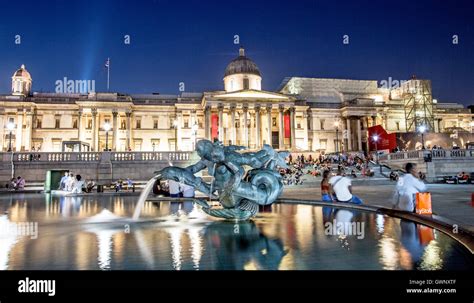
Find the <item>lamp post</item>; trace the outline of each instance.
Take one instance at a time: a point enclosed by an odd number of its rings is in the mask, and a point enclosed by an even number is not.
[[[193,150],[195,150],[196,146],[197,133],[198,129],[198,124],[195,122],[192,127],[193,134],[194,138],[193,146]]]
[[[379,137],[378,135],[373,135],[372,139],[375,145],[376,158],[376,162],[377,164],[379,163],[378,156],[378,149],[377,145]]]
[[[13,122],[9,122],[7,125],[7,129],[9,130],[9,139],[8,152],[12,152],[12,132],[15,126]]]
[[[104,129],[106,132],[106,146],[105,150],[108,151],[109,151],[108,146],[108,132],[111,128],[110,123],[105,123],[103,129],[104,127]]]
[[[173,126],[175,130],[175,151],[177,151],[178,139],[177,131],[178,129],[178,121],[176,118],[173,122]]]
[[[426,131],[426,127],[425,125],[421,125],[419,128],[419,132],[421,133],[422,143],[422,150],[425,150],[424,138],[424,134]]]
[[[336,136],[336,145],[335,143],[336,154],[339,162],[339,141],[338,137],[339,125],[339,121],[335,121],[334,126],[335,126]]]
[[[155,151],[155,144],[153,141],[152,145],[152,149],[154,153]]]

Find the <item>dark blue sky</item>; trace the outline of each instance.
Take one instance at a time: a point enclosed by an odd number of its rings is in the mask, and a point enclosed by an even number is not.
[[[431,79],[435,98],[442,101],[462,102],[467,105],[474,103],[474,1],[315,1],[183,1],[156,0],[152,1],[1,1],[0,6],[0,93],[9,93],[12,73],[24,62],[32,75],[34,91],[54,91],[55,81],[66,76],[70,79],[96,79],[96,91],[104,91],[106,86],[106,71],[104,64],[107,57],[111,58],[111,90],[127,93],[148,93],[177,94],[179,81],[185,82],[187,92],[223,89],[222,76],[227,63],[237,55],[238,47],[233,44],[233,35],[238,34],[249,55],[258,65],[263,75],[263,89],[275,90],[285,76],[293,76],[385,80],[389,78],[404,80],[415,74],[419,78]],[[350,45],[341,44],[344,33],[350,36]],[[125,45],[122,38],[127,34],[131,35],[131,45]],[[15,46],[13,37],[17,34],[21,35],[22,43]],[[452,45],[453,34],[459,35],[459,45]]]

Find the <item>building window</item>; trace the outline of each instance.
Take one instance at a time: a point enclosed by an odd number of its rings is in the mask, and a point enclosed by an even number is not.
[[[92,119],[90,118],[88,118],[87,123],[87,129],[92,129]]]
[[[135,126],[137,126],[135,128],[137,129],[141,129],[141,119],[139,119],[137,118],[135,122],[136,122]]]
[[[324,130],[325,119],[324,121],[324,119],[320,119],[320,129],[323,130]]]
[[[55,128],[58,129],[60,128],[60,119],[61,118],[57,117],[55,119]]]
[[[73,120],[73,128],[77,128],[78,126],[78,120],[79,119],[75,118]]]
[[[125,130],[126,128],[126,121],[127,120],[123,119],[122,118],[120,128],[121,130]]]
[[[154,129],[158,129],[158,119],[154,119],[153,122],[153,127]]]
[[[15,124],[14,123],[14,118],[12,117],[9,118],[9,123]]]
[[[189,128],[189,118],[184,118],[184,128]]]
[[[38,117],[36,119],[36,127],[37,129],[41,129],[42,127],[42,118]]]
[[[400,131],[400,123],[398,120],[396,123],[396,130],[399,131]]]
[[[303,128],[301,126],[301,119],[298,119],[297,122],[296,128],[299,129]]]
[[[277,126],[277,122],[276,117],[273,117],[272,120],[272,127],[276,127]]]
[[[327,139],[320,139],[320,149],[325,149],[323,150],[327,149]]]
[[[248,78],[244,78],[243,81],[243,89],[249,89],[249,80]]]
[[[198,121],[198,125],[201,130],[203,127],[203,118],[200,118],[199,116]]]

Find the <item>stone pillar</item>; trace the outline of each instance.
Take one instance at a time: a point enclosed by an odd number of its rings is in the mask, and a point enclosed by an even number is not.
[[[437,132],[441,133],[442,132],[441,123],[442,119],[437,119],[438,132],[437,130]]]
[[[235,120],[235,116],[236,106],[237,105],[233,104],[230,106],[231,120],[231,130],[230,128],[231,134],[231,144],[235,145],[236,143],[236,135]]]
[[[127,132],[126,141],[126,145],[128,150],[131,150],[131,144],[132,134],[131,127],[132,121],[131,116],[132,118],[132,113],[131,111],[127,111],[126,114],[126,119],[127,117],[126,124],[126,134]]]
[[[91,128],[92,136],[92,145],[91,147],[92,151],[98,151],[97,140],[97,118],[97,110],[96,108],[92,108],[91,110],[92,116],[92,130]]]
[[[31,149],[32,137],[33,117],[33,112],[31,111],[27,111],[26,114],[26,120],[25,137],[24,142],[25,140],[25,146],[24,144],[25,150],[30,151]]]
[[[15,150],[17,151],[21,151],[22,142],[23,136],[23,111],[18,110],[17,115],[17,122],[15,136],[15,146],[16,146]]]
[[[82,109],[79,109],[78,112],[78,117],[77,126],[78,132],[77,136],[79,141],[82,141],[82,112],[83,114]]]
[[[211,136],[210,129],[211,122],[210,119],[211,109],[209,105],[208,104],[205,108],[204,112],[205,116],[205,137],[207,140],[211,140]]]
[[[248,121],[248,109],[247,105],[244,105],[243,110],[243,124],[244,124],[242,129],[243,131],[243,136],[244,146],[248,147],[249,146],[248,135],[248,129],[247,125]]]
[[[223,115],[223,106],[224,105],[220,104],[218,106],[218,140],[223,143],[224,143],[224,134]]]
[[[283,106],[279,106],[279,149],[284,149],[284,116],[283,114],[284,108]]]
[[[177,125],[175,131],[176,135],[175,137],[176,151],[180,151],[181,149],[181,148],[180,144],[182,140],[182,136],[181,129],[183,122],[182,112],[178,110],[176,119],[177,121]]]
[[[384,114],[383,119],[383,126],[385,130],[388,130],[388,115],[386,114]]]
[[[266,144],[272,146],[272,111],[272,107],[273,106],[269,105],[267,107],[267,125],[268,131],[267,136],[267,140]]]
[[[291,144],[291,150],[296,150],[296,137],[295,130],[296,126],[295,119],[295,108],[293,107],[291,108],[290,109],[290,126],[291,136],[290,140]]]
[[[113,126],[112,143],[112,150],[115,151],[117,150],[118,142],[118,123],[117,121],[118,113],[115,109],[112,113],[113,117],[113,123],[112,128]]]
[[[358,151],[362,151],[362,138],[361,123],[361,119],[359,116],[356,121],[357,123],[357,133]]]
[[[348,117],[346,118],[347,140],[347,147],[346,151],[352,151],[352,140],[351,135],[352,137],[351,128],[351,121],[350,117]]]
[[[258,149],[259,149],[261,145],[260,132],[261,134],[261,125],[260,110],[260,106],[258,105],[256,106],[255,107],[255,148]]]

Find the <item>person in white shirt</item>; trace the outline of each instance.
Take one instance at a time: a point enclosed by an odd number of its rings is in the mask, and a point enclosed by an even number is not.
[[[396,209],[412,212],[415,211],[416,203],[416,193],[421,192],[427,192],[427,186],[419,179],[419,175],[417,169],[417,165],[413,163],[406,163],[405,168],[406,174],[402,177],[400,177],[397,183],[393,203],[393,207]]]
[[[82,177],[80,175],[76,175],[75,180],[73,184],[72,193],[82,193],[83,191],[84,183],[85,183],[82,179],[81,181]]]
[[[66,180],[66,185],[65,190],[69,192],[71,192],[73,190],[75,179],[73,174],[71,172]]]
[[[180,189],[180,184],[177,182],[173,180],[168,180],[169,188],[170,197],[174,198],[178,198],[180,194],[181,190]]]
[[[180,189],[181,187],[183,197],[186,198],[194,198],[195,194],[195,192],[194,187],[184,184],[180,184]]]
[[[337,171],[337,175],[330,178],[329,182],[331,194],[335,197],[338,202],[348,202],[358,204],[362,204],[362,200],[356,196],[352,194],[352,187],[351,180],[343,175],[344,170],[341,166]]]

